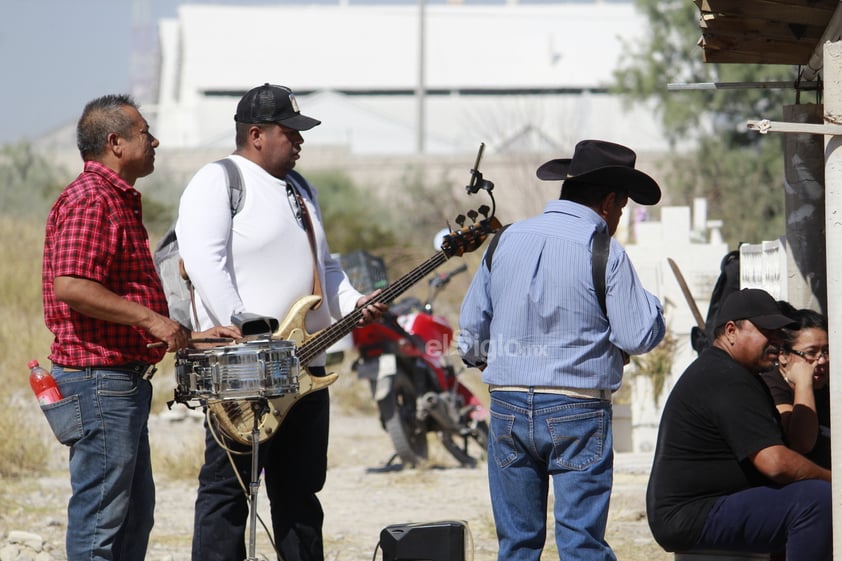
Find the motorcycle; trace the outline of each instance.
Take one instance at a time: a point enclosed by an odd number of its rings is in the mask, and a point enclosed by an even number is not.
[[[403,465],[415,467],[428,459],[428,433],[436,433],[445,449],[463,466],[476,467],[478,457],[484,457],[488,438],[488,410],[471,390],[460,382],[456,369],[447,356],[453,336],[453,329],[446,318],[433,312],[434,299],[454,276],[466,271],[468,266],[463,265],[451,271],[433,275],[428,282],[428,294],[425,303],[414,297],[405,298],[391,306],[379,321],[354,329],[352,339],[359,356],[354,365],[358,378],[368,380],[373,398],[377,403],[381,424],[390,437],[395,451],[387,466],[399,458]],[[480,449],[474,456],[469,449],[470,442]]]

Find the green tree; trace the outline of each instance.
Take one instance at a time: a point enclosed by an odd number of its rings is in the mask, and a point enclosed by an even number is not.
[[[56,198],[81,170],[81,159],[78,170],[68,170],[50,161],[48,154],[38,151],[34,145],[24,142],[0,145],[0,215],[37,219],[38,223],[44,220]],[[150,232],[160,235],[172,224],[176,213],[176,207],[162,202],[153,195],[164,192],[160,190],[152,195],[145,194],[143,198],[144,224]],[[165,184],[166,179],[154,179],[160,184]],[[148,186],[151,180],[144,178]]]
[[[20,216],[38,215],[45,216],[54,199],[68,181],[68,173],[49,162],[45,156],[38,153],[28,141],[0,146],[0,206],[5,214]]]
[[[635,5],[647,16],[648,24],[643,41],[627,46],[626,55],[615,74],[616,82],[615,91],[626,94],[630,103],[654,101],[656,114],[663,124],[674,149],[665,167],[670,203],[690,204],[694,197],[703,196],[709,200],[710,215],[724,220],[723,234],[731,246],[741,241],[758,242],[764,239],[774,239],[784,233],[783,171],[781,153],[783,139],[764,136],[745,128],[745,120],[763,118],[780,121],[783,105],[798,101],[794,89],[751,88],[668,91],[668,83],[757,83],[795,80],[798,70],[790,66],[704,63],[702,49],[696,44],[701,34],[698,24],[699,13],[694,3],[683,0],[636,0]],[[696,148],[689,152],[677,150],[683,140],[695,140]]]
[[[313,172],[307,174],[308,181],[317,188],[322,215],[331,250],[338,253],[345,253],[359,249],[373,251],[394,246],[399,242],[388,211],[376,198],[365,193],[353,184],[350,178],[341,172]]]

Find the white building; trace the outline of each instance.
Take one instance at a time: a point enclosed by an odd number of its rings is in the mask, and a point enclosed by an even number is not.
[[[624,383],[632,383],[631,424],[631,444],[627,449],[637,452],[654,452],[662,407],[675,381],[697,356],[690,343],[690,330],[697,322],[674,274],[666,259],[673,259],[683,276],[702,316],[706,315],[712,290],[720,272],[720,263],[729,250],[720,233],[721,221],[708,221],[705,199],[697,199],[692,210],[688,207],[662,207],[660,220],[635,223],[635,243],[625,243],[624,246],[644,286],[661,300],[664,307],[667,329],[677,341],[671,371],[658,395],[653,394],[653,381],[644,373],[637,373],[632,369],[626,372]]]
[[[423,36],[419,5],[293,5],[261,6],[181,5],[177,17],[159,22],[161,55],[155,131],[167,148],[230,148],[233,144],[233,116],[238,98],[250,88],[267,82],[287,85],[296,92],[302,111],[324,122],[304,136],[308,147],[337,147],[354,155],[458,154],[475,152],[480,140],[497,153],[569,151],[580,138],[600,138],[633,146],[638,152],[662,152],[668,148],[652,107],[637,105],[625,107],[619,97],[606,92],[627,45],[637,43],[645,29],[645,18],[629,3],[592,2],[531,5],[429,5],[423,11]]]

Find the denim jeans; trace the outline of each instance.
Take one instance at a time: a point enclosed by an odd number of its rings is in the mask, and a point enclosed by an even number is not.
[[[266,493],[269,499],[275,543],[284,561],[324,561],[322,530],[324,514],[316,493],[322,489],[326,477],[329,419],[329,392],[325,389],[306,395],[295,404],[272,437],[259,445],[258,462],[264,473]],[[250,514],[246,491],[240,485],[228,456],[206,427],[205,460],[199,475],[199,490],[195,505],[192,561],[238,561],[246,558],[246,522]],[[243,453],[231,455],[246,487],[251,480],[251,446],[231,445],[232,449]],[[324,372],[311,366],[310,372]],[[262,552],[270,559],[269,552]]]
[[[52,373],[64,398],[60,402],[42,407],[59,442],[69,446],[69,468],[72,494],[68,506],[68,523],[66,539],[67,558],[82,561],[143,561],[154,519],[155,491],[151,465],[148,432],[148,417],[151,403],[152,385],[135,374],[126,371],[91,369],[76,371],[67,371],[55,364]]]
[[[832,561],[831,483],[818,480],[802,480],[779,487],[766,486],[754,487],[718,499],[708,516],[695,548],[778,553],[786,550],[786,561]]]
[[[549,480],[552,479],[554,497],[555,537],[560,559],[567,561],[615,561],[615,556],[605,539],[609,502],[613,479],[612,420],[611,402],[606,400],[574,398],[556,394],[512,391],[493,391],[491,395],[488,467],[491,499],[499,546],[498,561],[539,561],[546,540]]]

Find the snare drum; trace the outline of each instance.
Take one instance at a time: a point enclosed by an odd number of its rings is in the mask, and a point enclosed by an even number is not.
[[[246,399],[269,398],[298,393],[299,389],[298,373],[299,362],[296,356],[294,343],[284,340],[262,340],[204,350],[186,349],[177,351],[175,366],[177,386],[175,392],[175,401]]]

